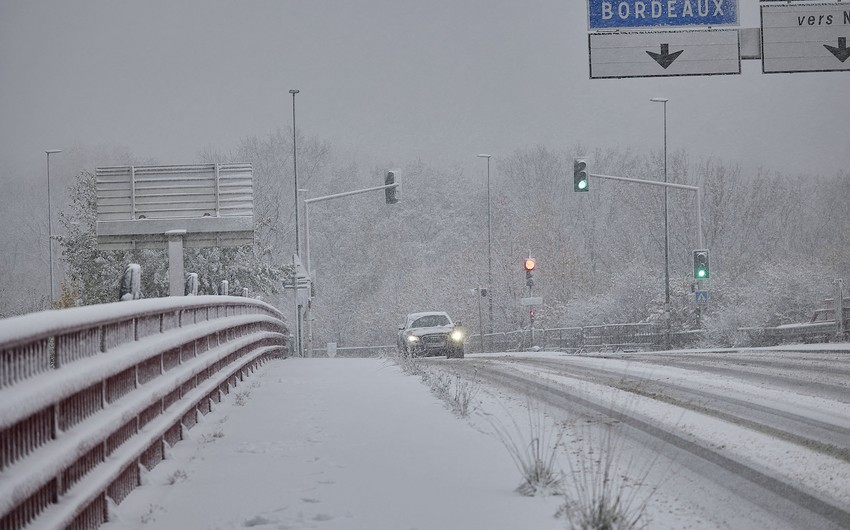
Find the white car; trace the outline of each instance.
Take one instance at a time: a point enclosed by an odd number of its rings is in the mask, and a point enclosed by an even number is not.
[[[444,355],[448,358],[463,358],[465,333],[459,323],[454,323],[446,312],[419,312],[408,314],[404,321],[399,327],[397,343],[399,353],[403,355],[416,356],[431,356]]]

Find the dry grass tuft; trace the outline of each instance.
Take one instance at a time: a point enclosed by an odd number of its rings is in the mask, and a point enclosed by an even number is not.
[[[496,420],[491,420],[495,435],[508,451],[521,476],[521,483],[515,490],[525,496],[557,495],[561,494],[563,475],[557,468],[557,460],[558,448],[564,436],[564,429],[548,427],[544,412],[527,401],[528,419],[527,427],[523,429],[512,415],[511,426],[506,426]]]

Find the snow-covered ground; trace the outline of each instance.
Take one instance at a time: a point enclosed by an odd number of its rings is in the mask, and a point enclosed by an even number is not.
[[[417,377],[407,376],[392,362],[374,359],[290,359],[268,363],[188,432],[189,439],[173,446],[170,457],[151,471],[144,481],[114,512],[118,520],[101,527],[107,530],[130,529],[230,529],[250,527],[274,529],[316,528],[339,529],[473,529],[564,528],[563,522],[553,517],[561,501],[559,497],[529,498],[513,492],[520,480],[506,450],[496,438],[454,415]]]
[[[555,515],[566,502],[563,496],[525,497],[514,491],[522,480],[505,446],[504,433],[522,447],[542,432],[531,425],[542,416],[545,433],[564,432],[558,445],[543,455],[555,454],[555,466],[564,473],[564,490],[575,499],[578,468],[614,447],[616,454],[614,478],[633,502],[632,513],[646,503],[643,521],[651,528],[794,528],[793,524],[777,510],[758,508],[721,484],[671,459],[617,438],[609,447],[595,422],[544,409],[501,388],[474,383],[471,415],[460,418],[417,377],[406,374],[391,361],[378,359],[290,359],[268,363],[226,399],[170,451],[170,457],[145,476],[145,483],[116,508],[106,529],[159,528],[232,529],[250,527],[277,529],[317,528],[340,529],[469,529],[570,528],[566,519]],[[788,476],[808,490],[822,492],[847,509],[850,475],[847,461],[809,452],[794,444],[673,405],[522,366],[519,370],[560,384],[591,398],[621,405],[636,414],[654,418],[671,429],[743,461],[760,461],[763,468]],[[720,375],[701,376],[678,368],[640,366],[641,375],[746,397],[753,389]],[[824,402],[780,393],[766,386],[749,395],[752,400],[779,403],[790,411],[824,411]],[[570,357],[571,362],[628,368],[630,362]],[[840,411],[834,409],[827,415],[843,424],[850,415],[846,402]],[[426,365],[426,370],[453,372],[451,363]],[[539,353],[541,359],[566,358],[554,353]],[[460,379],[448,391],[457,391]]]
[[[850,506],[850,462],[831,455],[812,451],[803,446],[697,410],[684,409],[661,399],[632,394],[625,398],[622,391],[606,386],[548,373],[536,369],[521,366],[520,370],[534,374],[536,378],[554,381],[599,402],[616,404],[630,414],[654,419],[659,425],[709,446],[723,449],[723,453],[779,474],[792,483],[803,486],[844,506]],[[729,376],[715,375],[708,377],[702,372],[671,367],[639,365],[628,360],[613,359],[571,358],[569,362],[621,371],[624,379],[630,377],[645,380],[675,381],[677,385],[701,391],[711,392],[752,404],[837,425],[850,430],[850,404],[797,393],[784,392],[766,385],[749,385]],[[704,407],[701,402],[695,408]]]

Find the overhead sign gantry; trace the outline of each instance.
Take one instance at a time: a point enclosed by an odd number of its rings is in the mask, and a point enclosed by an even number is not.
[[[589,0],[588,19],[588,27],[592,30],[600,30],[630,28],[695,27],[738,26],[738,0]]]
[[[800,3],[761,4],[762,64],[764,73],[818,72],[835,71],[850,71],[850,49],[847,44],[850,33],[850,3]]]
[[[760,0],[761,24],[759,28],[738,28],[738,0],[588,0],[588,26],[589,70],[591,79],[707,75],[741,74],[741,60],[761,59],[763,73],[780,73],[850,71],[850,1],[820,2],[813,0]]]
[[[738,0],[588,0],[589,56],[590,77],[594,79],[613,78],[741,74],[740,36],[737,29],[716,29],[717,26],[736,26],[738,22]],[[688,28],[684,29],[666,29],[662,28]]]

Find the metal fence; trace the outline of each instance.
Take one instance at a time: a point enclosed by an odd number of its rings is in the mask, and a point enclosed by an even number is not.
[[[270,305],[244,298],[209,296],[142,300],[35,313],[0,321],[0,530],[16,530],[32,524],[40,528],[95,529],[108,519],[107,502],[119,503],[140,483],[140,466],[150,469],[162,461],[166,446],[180,442],[184,428],[191,428],[210,408],[265,360],[284,353],[287,331],[280,313]]]
[[[572,352],[591,351],[623,351],[654,348],[663,343],[665,335],[658,325],[641,323],[559,328],[527,329],[501,333],[484,334],[484,343],[486,352],[513,351],[525,351],[535,349],[541,349]],[[478,335],[471,335],[467,343],[468,351],[480,351]],[[684,338],[678,338],[678,342],[682,342]]]
[[[692,330],[671,332],[668,338],[663,325],[649,323],[627,323],[578,327],[530,329],[484,334],[485,352],[517,352],[537,349],[575,353],[584,352],[619,352],[661,350],[668,348],[679,349],[694,347],[711,341],[704,330]],[[737,345],[756,347],[777,345],[787,343],[809,343],[847,340],[847,336],[837,336],[835,323],[830,321],[772,327],[738,328]],[[362,357],[370,358],[384,356],[396,352],[396,345],[383,346],[338,347],[334,356],[343,358]],[[469,335],[466,341],[466,353],[481,353],[479,334]],[[327,348],[313,348],[312,357],[328,357]]]

